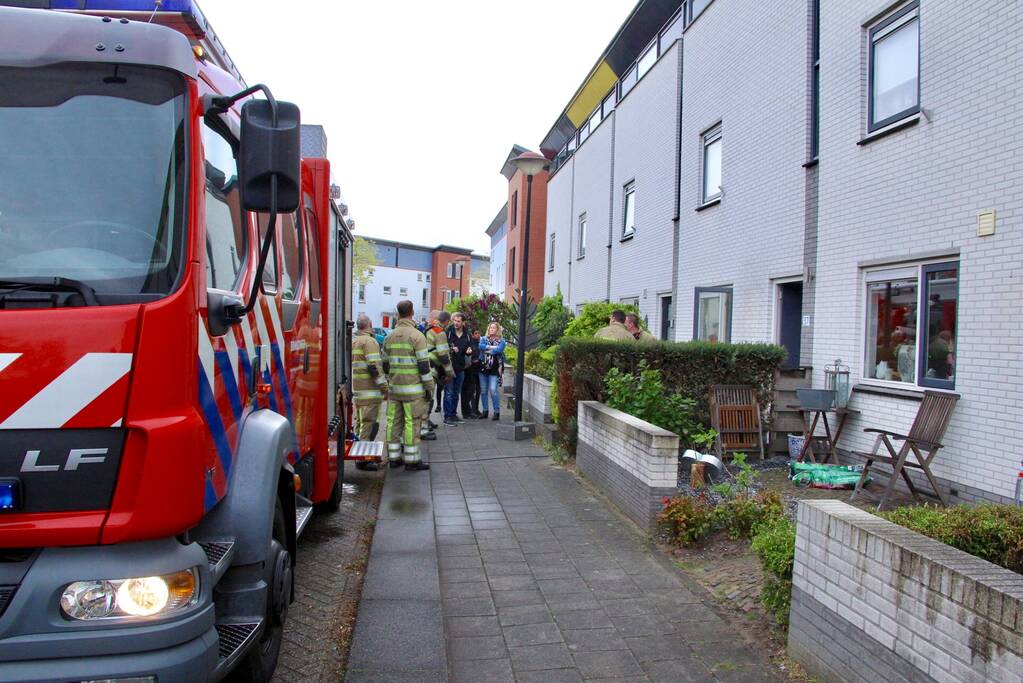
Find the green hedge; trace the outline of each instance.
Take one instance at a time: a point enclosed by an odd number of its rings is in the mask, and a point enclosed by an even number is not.
[[[707,424],[711,423],[707,404],[709,387],[714,384],[744,384],[754,387],[765,415],[773,394],[776,371],[787,356],[783,347],[767,344],[731,344],[700,342],[663,342],[644,344],[566,337],[560,342],[555,364],[555,374],[558,385],[558,425],[562,435],[570,435],[570,421],[575,421],[578,400],[606,401],[605,376],[610,368],[615,367],[628,372],[636,372],[640,361],[646,361],[647,367],[662,370],[665,388],[697,400],[699,417]],[[575,442],[568,438],[568,447],[574,454]]]
[[[984,504],[973,507],[959,506],[944,508],[930,506],[904,507],[880,513],[881,517],[990,562],[1019,573],[1023,573],[1023,508],[1005,505]]]

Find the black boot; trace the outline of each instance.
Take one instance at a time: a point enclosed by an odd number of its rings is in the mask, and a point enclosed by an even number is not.
[[[405,463],[405,471],[421,471],[430,469],[430,464],[423,462],[418,462],[414,463]]]
[[[420,441],[433,441],[437,440],[436,432],[432,431],[427,432],[427,433],[420,436]]]
[[[489,410],[483,410],[479,415],[478,419],[484,420],[488,418],[489,416]]]
[[[398,459],[399,460],[390,460],[389,463],[390,468],[396,468],[400,467],[403,463],[402,464],[402,460]]]
[[[495,412],[495,413],[492,418],[493,421],[499,421],[500,415],[499,413]]]

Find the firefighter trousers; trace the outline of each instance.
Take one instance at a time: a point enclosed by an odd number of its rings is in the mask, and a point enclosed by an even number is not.
[[[403,460],[405,464],[414,464],[420,462],[419,444],[420,440],[420,432],[426,408],[425,402],[422,398],[411,401],[399,401],[391,399],[388,403],[387,418],[387,443],[388,459],[393,462]]]
[[[363,404],[356,404],[356,433],[359,439],[364,441],[371,440],[382,440],[379,433],[381,430],[376,427],[381,416],[382,402],[374,402]],[[386,409],[384,409],[383,417],[386,417]]]

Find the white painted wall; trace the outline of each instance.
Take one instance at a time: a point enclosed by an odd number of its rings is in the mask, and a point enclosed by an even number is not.
[[[355,310],[357,314],[366,313],[371,319],[374,326],[382,326],[382,315],[396,316],[396,307],[398,302],[404,299],[412,300],[415,308],[417,320],[428,312],[428,306],[431,284],[428,280],[431,272],[391,267],[376,266],[372,280],[365,288],[365,300],[360,299],[357,286],[356,291]],[[423,289],[427,291],[427,306],[423,305]],[[390,287],[390,294],[384,294],[384,287]],[[406,288],[406,295],[401,294],[402,288]]]

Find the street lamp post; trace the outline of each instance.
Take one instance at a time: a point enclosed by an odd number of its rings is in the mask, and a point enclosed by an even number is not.
[[[526,212],[523,241],[519,305],[518,346],[515,381],[515,423],[522,423],[522,415],[526,326],[528,302],[527,296],[531,206],[531,196],[533,177],[548,167],[549,161],[543,156],[534,152],[525,152],[511,161],[526,176],[527,184]]]

